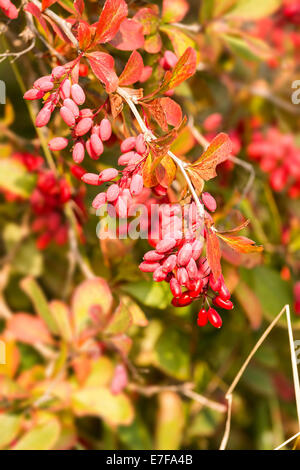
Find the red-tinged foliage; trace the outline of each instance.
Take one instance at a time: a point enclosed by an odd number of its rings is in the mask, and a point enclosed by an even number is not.
[[[112,56],[106,53],[96,51],[98,52],[93,52],[86,54],[86,56],[93,71],[96,76],[105,86],[107,92],[110,93],[115,91],[118,85],[118,78],[115,72],[114,67],[114,60]]]
[[[44,19],[40,10],[34,3],[30,2],[24,6],[24,10],[28,12],[34,16],[38,21],[44,30],[47,35],[51,34],[48,28],[46,20]]]
[[[216,136],[202,155],[191,166],[194,172],[196,170],[198,174],[203,180],[207,181],[212,178],[216,177],[216,167],[227,159],[230,154],[232,150],[232,146],[229,136],[223,133],[221,133]]]
[[[180,22],[184,17],[188,11],[189,9],[189,3],[185,0],[163,0],[162,13],[162,20],[168,23]]]
[[[118,31],[121,23],[126,17],[128,13],[127,3],[123,0],[106,0],[98,21],[96,25],[95,43],[104,43],[108,42],[114,38]]]
[[[160,89],[159,88],[160,93],[173,89],[189,78],[195,73],[196,69],[197,62],[196,53],[194,49],[190,47],[191,48],[187,48],[183,55],[180,57],[177,63],[172,72],[168,72],[166,73]]]
[[[138,49],[143,48],[144,44],[143,26],[133,19],[125,18],[122,22],[118,31],[114,37],[110,42],[114,47],[120,50],[126,51],[130,51]]]
[[[42,11],[43,11],[48,8],[52,5],[56,3],[59,0],[42,0]]]
[[[143,68],[144,67],[143,60],[140,54],[136,51],[134,51],[130,56],[128,60],[124,69],[119,77],[119,85],[122,86],[128,86],[133,84],[139,81]]]

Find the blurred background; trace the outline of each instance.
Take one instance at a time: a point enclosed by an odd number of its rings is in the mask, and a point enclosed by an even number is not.
[[[208,182],[206,189],[217,199],[218,208],[213,219],[224,228],[232,227],[240,218],[238,212],[251,221],[246,234],[265,247],[262,254],[240,255],[223,248],[223,269],[226,283],[233,294],[235,309],[224,314],[222,329],[196,327],[197,304],[179,309],[171,306],[168,284],[153,282],[137,268],[149,247],[147,240],[99,240],[96,235],[97,218],[90,204],[97,192],[79,181],[81,174],[68,153],[55,157],[56,173],[49,165],[44,143],[56,134],[62,123],[55,115],[48,130],[37,130],[32,123],[40,105],[35,102],[25,102],[22,96],[36,78],[50,72],[51,56],[39,38],[32,50],[10,63],[10,58],[0,57],[0,79],[6,83],[6,104],[0,105],[0,338],[6,362],[0,366],[0,448],[73,449],[218,449],[225,427],[225,393],[248,355],[266,328],[286,303],[290,305],[295,340],[300,340],[300,130],[300,5],[299,1],[203,0],[188,2],[190,8],[180,26],[158,22],[156,34],[163,38],[163,50],[172,50],[179,56],[190,45],[198,51],[197,74],[177,88],[174,96],[193,125],[185,127],[171,148],[177,154],[194,161],[202,153],[201,143],[197,142],[197,131],[209,141],[219,132],[227,132],[232,139],[234,157],[218,167],[218,177]],[[298,431],[298,425],[286,321],[284,315],[251,361],[234,392],[229,449],[272,449]],[[1,51],[25,49],[26,45],[24,14],[12,21],[0,14]],[[109,141],[100,163],[90,160],[84,161],[85,172],[115,165],[120,153],[115,137]],[[99,2],[87,1],[90,22],[99,16]],[[152,66],[161,58],[159,54],[143,54],[145,64]],[[150,2],[129,2],[130,16]],[[53,6],[54,11],[67,15],[61,3],[71,8],[73,3],[66,0]],[[48,41],[58,50],[63,51],[60,38],[52,34]],[[129,53],[117,51],[116,66],[122,63]],[[203,402],[203,396],[212,401]]]

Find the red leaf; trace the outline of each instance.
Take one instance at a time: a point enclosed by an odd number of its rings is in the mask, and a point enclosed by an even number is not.
[[[185,0],[163,0],[162,17],[163,21],[169,23],[180,22],[184,17],[188,11],[189,9],[189,3]]]
[[[96,42],[105,43],[111,40],[115,36],[119,29],[121,23],[128,13],[127,3],[123,0],[106,0],[97,25],[96,30]]]
[[[52,5],[58,1],[56,0],[42,0],[42,11],[43,11],[48,8]]]
[[[133,50],[141,48],[144,46],[143,26],[133,19],[129,19],[125,18],[122,22],[119,30],[116,35],[111,42],[113,46],[120,50]]]
[[[136,51],[134,51],[130,56],[126,65],[124,69],[119,78],[119,84],[125,86],[131,85],[139,80],[144,67],[143,60],[140,54]]]
[[[215,232],[212,230],[207,228],[206,231],[207,235],[206,240],[206,252],[208,263],[212,271],[214,278],[217,279],[220,277],[221,273],[221,266],[220,262],[221,258],[221,253],[218,239]]]
[[[230,139],[227,134],[219,133],[213,140],[205,151],[196,162],[191,165],[191,169],[196,170],[200,177],[206,181],[216,176],[216,166],[226,160],[230,154],[232,150],[232,144]]]
[[[159,25],[159,11],[158,6],[153,4],[151,7],[147,8],[142,8],[134,15],[133,19],[143,25],[143,34],[146,35],[151,35],[155,33],[156,32]]]
[[[168,97],[162,97],[161,100],[161,105],[163,108],[165,113],[166,119],[168,124],[175,127],[179,126],[182,120],[182,111],[180,105],[170,98]]]
[[[195,73],[197,64],[196,51],[190,46],[179,59],[176,65],[173,70],[166,73],[162,84],[159,91],[164,92],[168,90],[173,89],[189,78]]]
[[[112,56],[106,53],[96,51],[98,52],[93,52],[86,55],[89,61],[91,67],[93,71],[97,77],[101,82],[105,84],[106,92],[111,93],[115,91],[118,85],[118,78],[114,70],[114,60]]]
[[[7,321],[7,329],[18,341],[29,344],[43,343],[52,344],[53,340],[43,320],[40,318],[24,313],[19,313],[14,315]]]
[[[79,16],[82,16],[82,14],[84,10],[84,0],[74,0],[74,6]]]
[[[89,46],[91,43],[92,36],[91,33],[91,29],[87,22],[81,21],[80,22],[77,31],[79,46],[82,51],[86,50]]]
[[[47,35],[50,35],[50,31],[49,30],[46,22],[41,13],[40,9],[34,4],[30,2],[24,6],[24,10],[30,13],[31,14],[38,20],[42,27],[45,31]]]

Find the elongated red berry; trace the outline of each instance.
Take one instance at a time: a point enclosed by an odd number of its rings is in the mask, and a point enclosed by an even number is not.
[[[154,272],[153,275],[153,280],[157,282],[165,281],[167,274],[160,265]]]
[[[199,327],[202,327],[206,325],[208,321],[208,314],[204,307],[199,312],[198,314],[197,323]]]
[[[77,105],[71,98],[68,98],[63,101],[63,105],[69,109],[75,117],[76,118],[80,117],[79,116],[79,109]]]
[[[189,279],[188,273],[184,267],[179,267],[181,268],[178,268],[176,275],[178,281],[180,285],[184,286],[188,283]]]
[[[38,127],[42,127],[48,124],[49,121],[51,117],[51,110],[47,107],[44,106],[40,111],[38,114],[36,118],[35,125]]]
[[[145,141],[144,136],[143,134],[139,134],[136,139],[136,145],[135,143],[136,151],[141,155],[143,155],[146,151],[147,149]]]
[[[120,148],[122,153],[128,152],[129,151],[135,148],[136,138],[134,137],[128,137],[121,143]]]
[[[74,161],[79,164],[80,163],[83,161],[85,153],[85,149],[84,145],[82,141],[77,141],[79,142],[76,142],[73,149],[72,156]]]
[[[71,83],[69,79],[67,78],[62,82],[60,90],[60,95],[63,100],[70,97],[71,85]]]
[[[209,322],[216,328],[220,328],[222,325],[222,318],[214,308],[210,307],[207,313]]]
[[[187,265],[191,258],[192,254],[192,245],[189,243],[185,243],[180,249],[178,253],[177,260],[177,262],[179,266],[183,266]]]
[[[160,267],[160,265],[157,261],[157,263],[153,262],[149,262],[143,261],[144,262],[140,263],[139,268],[142,272],[153,272]]]
[[[92,207],[96,209],[100,208],[102,206],[106,203],[106,193],[104,192],[100,192],[102,193],[98,193],[96,197],[94,199],[92,203]]]
[[[196,279],[198,275],[198,268],[196,262],[192,257],[186,266],[186,269],[188,273],[190,279]]]
[[[100,136],[102,141],[106,141],[110,139],[112,133],[112,129],[110,121],[106,118],[105,118],[101,120],[99,130]]]
[[[181,286],[175,277],[173,277],[170,281],[170,288],[172,293],[175,298],[180,297],[182,293],[182,289]]]
[[[219,297],[225,301],[229,300],[231,296],[230,292],[224,282],[222,282],[218,291],[218,293]]]
[[[207,192],[203,192],[202,195],[202,200],[204,204],[209,211],[213,212],[215,211],[217,206],[216,202],[214,198],[211,194]]]
[[[121,218],[125,218],[127,215],[128,207],[126,198],[123,196],[119,196],[116,201],[115,203],[115,207],[117,215]]]
[[[198,279],[195,283],[195,284],[192,289],[189,290],[189,293],[190,297],[196,298],[199,297],[200,294],[203,288],[203,283],[202,279]]]
[[[193,299],[191,298],[187,292],[185,292],[178,298],[178,302],[179,306],[186,306],[192,303]]]
[[[60,114],[65,123],[70,127],[73,127],[75,124],[75,117],[73,113],[68,107],[64,106],[62,106],[60,110]]]
[[[118,184],[114,183],[116,184],[112,184],[108,189],[106,195],[107,193],[107,200],[108,202],[112,202],[116,200],[118,197],[120,192],[120,188],[119,188]]]
[[[167,238],[165,239],[160,241],[156,246],[156,251],[159,253],[165,253],[167,252],[176,246],[176,240],[171,238]]]
[[[221,285],[221,277],[219,277],[216,281],[214,278],[213,273],[210,273],[209,278],[209,284],[212,290],[216,292],[218,292]]]
[[[134,151],[130,151],[121,155],[118,160],[118,165],[120,165],[124,166],[128,164],[130,160],[135,154],[135,152]]]
[[[92,119],[88,117],[84,117],[78,122],[75,128],[75,134],[78,136],[82,136],[86,134],[91,128],[93,124],[93,120]]]
[[[62,66],[58,66],[54,68],[53,68],[52,72],[52,76],[54,79],[58,79],[62,77],[66,72],[65,68]]]
[[[43,98],[44,94],[45,94],[42,90],[33,88],[24,93],[23,99],[30,100],[34,100]]]
[[[160,254],[155,251],[156,250],[152,250],[147,252],[146,252],[143,257],[145,261],[159,261],[163,259],[164,258],[164,254]]]
[[[192,245],[192,256],[194,260],[198,260],[201,255],[201,254],[203,247],[203,241],[202,241],[198,239],[194,241]]]
[[[99,175],[99,182],[104,183],[102,182],[107,182],[112,180],[118,176],[118,170],[114,168],[106,168],[108,169],[104,169]]]
[[[96,155],[99,156],[103,153],[104,149],[103,143],[102,142],[98,135],[94,133],[95,134],[92,134],[90,138],[91,146]]]
[[[51,139],[48,144],[49,147],[51,151],[58,151],[64,149],[68,144],[68,140],[65,138],[61,137],[57,137],[52,139]]]
[[[99,185],[99,175],[92,173],[86,173],[81,177],[82,181],[88,184],[93,185]]]
[[[233,309],[233,303],[229,300],[223,300],[220,296],[216,296],[213,300],[214,305],[215,305],[224,309],[229,310]]]
[[[167,273],[172,271],[175,267],[176,266],[177,258],[175,254],[171,255],[164,261],[162,266],[164,271]]]
[[[130,187],[130,192],[132,196],[136,196],[140,194],[142,192],[143,188],[143,179],[142,175],[138,174],[134,174],[131,180]]]
[[[77,84],[73,84],[71,87],[71,90],[70,90],[72,98],[77,105],[82,105],[85,101],[85,94],[81,86]]]

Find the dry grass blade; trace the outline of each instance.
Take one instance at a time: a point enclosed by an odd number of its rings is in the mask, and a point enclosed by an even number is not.
[[[285,305],[278,315],[275,318],[262,335],[252,350],[243,364],[229,388],[226,394],[226,398],[228,403],[227,414],[227,418],[223,438],[220,446],[220,450],[225,450],[227,445],[230,434],[231,422],[231,414],[232,408],[233,392],[243,374],[249,363],[261,345],[277,323],[283,314],[286,313],[291,356],[291,360],[294,384],[298,419],[299,431],[300,429],[300,387],[296,356],[294,346],[294,342],[291,322],[289,305]],[[275,449],[278,450],[298,436],[300,431]]]

